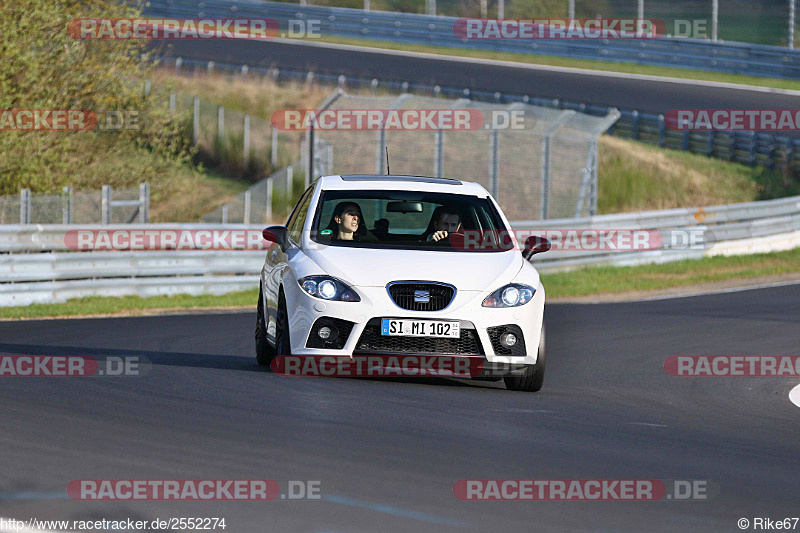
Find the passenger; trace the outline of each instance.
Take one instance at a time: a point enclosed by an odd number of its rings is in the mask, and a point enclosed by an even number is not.
[[[388,239],[389,233],[389,227],[390,223],[388,219],[382,218],[375,221],[374,226],[372,231],[374,235],[378,238],[383,240]]]
[[[461,230],[461,218],[458,210],[451,206],[439,206],[434,210],[431,220],[427,229],[423,236],[426,241],[438,242],[449,237],[450,234]]]
[[[334,209],[330,222],[325,229],[320,232],[322,236],[329,238],[332,241],[340,241],[373,242],[377,239],[367,229],[360,206],[354,202],[340,202]]]

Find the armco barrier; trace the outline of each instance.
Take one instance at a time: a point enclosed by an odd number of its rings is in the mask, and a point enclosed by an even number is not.
[[[213,17],[218,18],[275,18],[285,31],[289,20],[318,20],[321,34],[397,42],[526,53],[586,59],[666,66],[793,79],[800,77],[800,51],[771,46],[690,39],[616,40],[468,40],[459,38],[452,29],[457,18],[449,17],[328,7],[312,6],[251,0],[222,1],[194,0],[151,0],[144,14],[151,16],[181,18]]]
[[[133,251],[53,253],[65,249],[64,234],[75,226],[0,226],[0,249],[14,253],[0,254],[0,307],[64,301],[74,297],[175,294],[215,294],[255,288],[266,251],[227,250]],[[681,231],[702,231],[704,244],[701,248],[664,248],[640,252],[620,251],[573,251],[555,250],[534,257],[533,262],[539,270],[545,272],[601,265],[623,266],[698,258],[706,256],[748,254],[790,249],[800,246],[800,196],[778,200],[699,208],[605,215],[580,219],[512,222],[512,229],[623,229]],[[153,224],[147,228],[182,230],[209,229],[211,225]],[[130,230],[130,226],[99,226],[105,230]],[[229,225],[231,229],[258,229],[253,226]]]

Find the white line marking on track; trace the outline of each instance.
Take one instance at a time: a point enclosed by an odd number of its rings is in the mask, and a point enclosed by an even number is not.
[[[711,295],[731,293],[744,291],[795,285],[800,284],[800,280],[793,280],[791,281],[770,283],[739,287],[689,293],[685,294],[667,295],[658,296],[627,300],[616,302],[591,302],[594,303],[628,303],[645,302],[674,299]]]
[[[275,38],[267,42],[361,52],[376,53],[414,58],[440,60],[455,62],[475,64],[499,66],[532,70],[567,73],[580,75],[639,80],[666,83],[720,88],[795,96],[800,96],[800,91],[734,83],[687,79],[638,74],[546,65],[523,63],[509,61],[467,57],[379,48],[364,46],[339,44],[323,42],[314,42],[289,39]]]
[[[799,407],[800,407],[800,384],[799,384],[790,391],[789,396],[790,401],[795,405]]]

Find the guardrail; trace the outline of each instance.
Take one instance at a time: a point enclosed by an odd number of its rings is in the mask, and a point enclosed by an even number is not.
[[[318,20],[320,33],[349,37],[397,42],[513,52],[683,68],[794,79],[800,77],[800,51],[772,46],[693,39],[613,40],[468,40],[459,38],[452,29],[458,18],[450,17],[327,7],[247,0],[151,0],[144,13],[153,16],[179,18],[216,17],[259,18],[269,17],[277,20],[285,31],[289,20]]]
[[[0,255],[0,307],[64,301],[74,297],[175,294],[215,294],[255,288],[265,254],[265,250],[207,250],[81,252],[57,253],[67,249],[65,234],[76,226],[53,225],[49,226],[0,226],[0,250],[14,252]],[[540,271],[547,272],[602,265],[630,265],[666,262],[707,256],[758,253],[800,247],[800,196],[770,201],[698,208],[594,216],[586,218],[511,222],[514,230],[541,230],[658,230],[664,232],[701,232],[703,245],[684,247],[669,243],[658,249],[639,251],[554,250],[534,258],[533,262]],[[146,226],[148,230],[194,231],[215,229],[258,230],[256,225],[154,224]],[[129,225],[94,226],[81,229],[132,231]]]

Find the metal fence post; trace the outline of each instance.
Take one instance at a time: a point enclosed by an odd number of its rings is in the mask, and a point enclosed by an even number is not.
[[[591,202],[589,216],[597,216],[598,198],[598,146],[596,140],[592,145],[591,149],[592,153],[591,182]]]
[[[62,224],[72,224],[73,212],[73,192],[72,187],[68,186],[63,188],[62,197]]]
[[[381,175],[386,173],[386,134],[385,130],[381,128],[377,133],[376,160],[376,174]]]
[[[198,97],[194,97],[193,102],[193,145],[197,145],[199,141],[200,131],[200,101]]]
[[[498,156],[499,152],[499,133],[496,129],[492,129],[490,136],[490,155],[489,176],[490,194],[497,200],[498,196],[499,182],[498,184],[499,160]]]
[[[222,207],[221,218],[221,223],[223,224],[227,224],[228,222],[228,204],[224,204]]]
[[[712,0],[712,41],[716,42],[718,39],[718,0]]]
[[[796,0],[789,0],[789,25],[788,46],[790,49],[794,49],[795,20],[796,12]]]
[[[293,168],[291,165],[286,168],[286,182],[285,186],[287,199],[291,199],[293,186]]]
[[[271,165],[273,169],[277,167],[278,163],[278,146],[279,136],[278,129],[272,124],[271,131]]]
[[[244,193],[244,203],[243,224],[250,224],[251,214],[251,191],[247,189]]]
[[[434,134],[434,177],[439,178],[443,176],[444,142],[444,132],[441,130],[436,130]]]
[[[665,122],[663,114],[658,114],[658,146],[663,148],[665,141],[665,135],[666,131]]]
[[[20,189],[20,224],[30,224],[31,214],[31,208],[30,189]]]
[[[148,183],[141,183],[139,191],[139,200],[140,204],[139,211],[139,218],[141,223],[147,223],[149,220],[149,205],[150,187]]]
[[[217,137],[220,144],[223,142],[224,136],[224,121],[225,111],[224,106],[218,106],[218,126]]]
[[[169,109],[170,113],[174,113],[176,109],[176,96],[174,92],[171,92],[169,96]]]
[[[575,18],[575,0],[569,0],[568,5],[568,18],[573,19]]]
[[[107,225],[111,223],[111,213],[112,191],[112,186],[108,185],[103,185],[102,188],[101,210],[102,210],[101,216],[102,220],[102,224]]]
[[[560,116],[550,123],[543,134],[542,155],[542,196],[540,218],[543,220],[548,218],[549,208],[550,178],[550,163],[551,141],[552,135],[573,117],[577,113],[572,110],[566,110],[561,112]]]
[[[305,188],[307,188],[313,180],[314,166],[314,144],[315,140],[314,131],[314,124],[313,119],[309,122],[309,126],[307,130],[307,145],[308,157],[305,178]]]
[[[183,61],[181,57],[177,57],[175,61],[175,69],[176,73],[180,72],[181,66],[182,68],[182,63]]]
[[[273,207],[272,203],[273,197],[273,179],[269,178],[266,185],[267,188],[266,193],[266,208],[265,213],[266,221],[269,222],[272,220],[273,212]]]
[[[243,146],[243,160],[245,172],[248,169],[250,160],[250,116],[249,114],[244,117],[243,135],[244,137]]]
[[[550,148],[551,142],[549,134],[546,134],[543,141],[542,154],[542,192],[540,220],[548,219],[549,203],[550,168]]]
[[[632,121],[632,140],[638,140],[639,136],[639,130],[640,114],[635,109],[632,113],[633,118]]]

